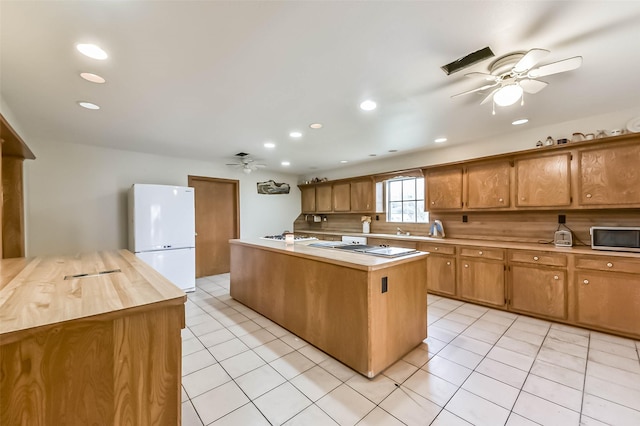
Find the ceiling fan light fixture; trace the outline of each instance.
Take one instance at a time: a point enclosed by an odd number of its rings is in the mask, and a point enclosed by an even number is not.
[[[498,106],[509,106],[515,104],[521,97],[523,93],[523,90],[521,86],[517,84],[510,84],[502,87],[494,93],[493,100]]]
[[[243,171],[243,173],[248,174],[249,174],[253,171],[251,170],[253,169],[246,167],[242,169]]]

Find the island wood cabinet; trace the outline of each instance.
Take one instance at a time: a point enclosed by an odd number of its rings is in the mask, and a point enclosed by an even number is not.
[[[508,294],[508,309],[513,311],[531,314],[556,319],[567,320],[567,256],[562,254],[524,250],[508,250],[509,265]]]
[[[571,186],[570,182],[571,176],[571,153],[566,152],[558,154],[537,156],[515,160],[516,199],[514,204],[518,207],[562,207],[571,205]]]
[[[418,250],[431,253],[427,260],[427,288],[428,292],[448,296],[456,296],[456,246],[443,244],[427,243],[418,243]]]
[[[485,163],[475,165],[471,165],[466,168],[467,185],[465,206],[469,209],[498,209],[505,208],[510,206],[510,176],[511,164],[508,160],[499,162]]]
[[[640,142],[633,144],[608,145],[603,147],[586,148],[578,151],[579,191],[579,204],[583,206],[598,207],[624,206],[629,207],[640,206]]]
[[[472,301],[499,307],[504,307],[506,304],[505,289],[505,257],[503,249],[476,247],[460,247],[460,253],[459,276],[459,296],[464,299]]]
[[[586,326],[640,336],[640,259],[629,258],[580,255],[575,257],[576,322]]]

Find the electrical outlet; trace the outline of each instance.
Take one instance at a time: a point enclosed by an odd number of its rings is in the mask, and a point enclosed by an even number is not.
[[[382,293],[386,293],[388,290],[388,277],[382,277],[382,286],[381,291]]]
[[[558,224],[565,224],[566,222],[566,215],[562,214],[560,215],[558,215]]]
[[[463,223],[467,223],[468,221],[468,217],[467,215],[463,215],[462,217],[462,221]]]

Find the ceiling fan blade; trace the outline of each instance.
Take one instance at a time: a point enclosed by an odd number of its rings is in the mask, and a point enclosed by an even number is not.
[[[491,74],[478,72],[473,72],[465,74],[465,77],[476,78],[481,78],[488,81],[496,81],[500,78],[499,77]]]
[[[545,57],[551,52],[544,49],[531,49],[519,60],[513,68],[513,71],[517,73],[521,73],[531,69],[531,68],[537,64]]]
[[[549,75],[560,73],[572,70],[579,68],[582,64],[583,58],[580,56],[570,58],[566,59],[555,62],[530,70],[527,75],[530,78],[534,78],[543,77]]]
[[[488,102],[492,99],[494,94],[500,89],[500,87],[493,90],[484,98],[480,104],[481,105],[482,105]]]
[[[450,97],[452,98],[468,94],[481,91],[494,87],[499,83],[497,81],[496,83],[485,85],[481,87],[453,95]]]
[[[237,163],[227,163],[224,165],[231,166],[240,166],[243,164]]]
[[[538,80],[526,79],[522,79],[518,83],[526,93],[533,94],[537,93],[546,87],[549,83],[542,81]]]

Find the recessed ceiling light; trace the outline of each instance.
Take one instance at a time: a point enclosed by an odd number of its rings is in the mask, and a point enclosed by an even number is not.
[[[264,147],[267,148],[272,149],[270,148],[275,148],[275,143],[270,142],[266,142],[265,144],[264,142]]]
[[[525,118],[521,119],[519,119],[512,122],[512,125],[519,125],[526,124],[529,120]]]
[[[290,132],[289,136],[295,138],[300,138],[302,135],[302,133],[297,131],[294,131]]]
[[[342,160],[339,162],[343,164],[348,163],[348,160]]]
[[[103,60],[108,57],[107,53],[98,46],[93,44],[77,44],[76,47],[79,52],[91,58],[99,60]]]
[[[375,102],[371,100],[365,100],[360,104],[360,108],[365,111],[370,111],[376,109],[377,105],[376,102]]]
[[[85,72],[79,74],[84,79],[91,82],[102,84],[100,83],[105,83],[106,80],[102,77],[98,75],[91,73],[83,73]]]
[[[97,105],[89,102],[83,101],[78,101],[78,105],[87,109],[96,110],[100,109],[101,108]]]
[[[283,166],[289,166],[290,164],[290,162],[288,161],[282,161],[281,164]]]
[[[438,138],[433,141],[436,143],[442,143],[447,141],[447,138],[441,137],[443,138]]]
[[[315,129],[319,129],[323,127],[324,126],[320,123],[313,123],[309,125],[310,128]]]
[[[374,157],[378,155],[376,154],[369,154],[370,157]]]

